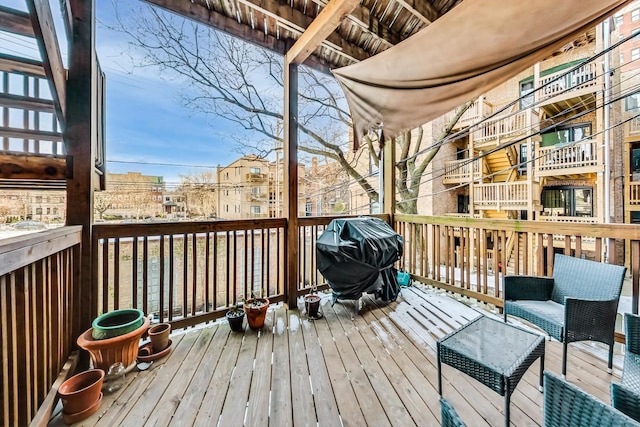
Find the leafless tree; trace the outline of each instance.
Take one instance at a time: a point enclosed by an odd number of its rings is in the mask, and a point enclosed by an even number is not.
[[[106,211],[111,208],[113,200],[113,195],[108,192],[96,192],[94,195],[94,210],[98,213],[99,219],[103,219],[103,216]]]
[[[178,190],[184,198],[186,208],[189,217],[200,216],[208,217],[217,215],[216,173],[212,171],[202,171],[204,172],[194,173],[187,175],[180,175],[181,183]]]
[[[184,80],[184,89],[179,96],[183,105],[199,115],[204,115],[210,120],[223,118],[245,130],[245,134],[237,136],[239,150],[244,154],[256,154],[265,157],[283,144],[282,126],[283,116],[283,57],[206,27],[148,6],[135,12],[123,10],[120,3],[117,30],[126,33],[130,39],[131,56],[136,66],[157,69],[164,78]],[[354,153],[350,141],[351,119],[341,90],[333,77],[302,66],[299,70],[299,151],[308,155],[331,159],[339,164],[345,176],[344,180],[358,183],[373,202],[377,202],[379,195],[369,174],[370,166],[378,163],[379,145],[375,136],[364,136],[365,143],[359,153]],[[439,149],[441,140],[446,137],[457,120],[470,104],[459,109],[459,113],[443,131],[435,144],[423,137],[422,131],[404,133],[390,141],[398,146],[397,183],[398,211],[405,213],[417,213],[417,201],[423,176],[427,167]]]

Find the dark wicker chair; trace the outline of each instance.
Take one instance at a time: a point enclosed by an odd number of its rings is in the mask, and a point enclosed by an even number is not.
[[[640,426],[639,423],[611,406],[607,405],[570,383],[553,374],[545,371],[544,376],[544,427],[571,427],[575,426],[586,427],[615,426]]]
[[[457,413],[451,404],[445,399],[441,397],[440,401],[441,405],[441,426],[446,427],[466,427],[466,425],[459,417]]]
[[[640,316],[628,313],[625,313],[625,332],[626,336],[625,355],[622,377],[622,384],[611,383],[611,395],[612,405],[619,410],[638,421],[640,421]]]
[[[625,334],[626,338],[625,349],[625,354],[622,378],[622,385],[626,388],[640,394],[640,316],[629,313],[625,313]]]
[[[566,375],[567,349],[568,343],[588,340],[601,342],[609,346],[609,356],[608,367],[611,374],[612,366],[615,323],[618,303],[626,268],[621,266],[607,264],[556,254],[554,260],[553,277],[521,276],[504,276],[504,322],[508,315],[520,317],[536,325],[544,330],[551,336],[564,343],[562,366],[562,374]]]
[[[611,386],[611,396],[612,406],[635,420],[640,422],[640,395],[620,384],[612,383]]]

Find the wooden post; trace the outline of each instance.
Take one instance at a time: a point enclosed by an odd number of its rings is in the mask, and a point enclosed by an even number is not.
[[[66,94],[67,118],[64,136],[67,152],[72,161],[68,168],[72,174],[67,181],[67,225],[82,225],[82,244],[79,259],[74,265],[77,282],[74,297],[77,310],[75,314],[77,329],[74,336],[78,335],[79,330],[89,327],[93,318],[97,315],[97,284],[92,282],[92,257],[91,230],[93,215],[93,188],[96,129],[96,94],[97,96],[95,49],[95,0],[70,0],[73,17],[73,36],[70,40],[69,69]]]
[[[284,148],[284,182],[286,183],[282,197],[288,202],[286,214],[287,222],[287,235],[285,268],[287,272],[286,279],[286,300],[290,308],[297,308],[298,284],[299,280],[298,273],[299,244],[298,225],[298,164],[297,160],[298,140],[297,136],[298,130],[297,122],[298,110],[297,98],[298,90],[298,65],[285,61],[284,74],[284,137],[285,141]]]
[[[393,226],[393,216],[395,212],[396,203],[395,190],[395,178],[396,148],[395,139],[389,139],[383,143],[385,143],[383,150],[383,172],[384,188],[383,192],[384,196],[382,201],[380,201],[383,207],[383,213],[390,215],[390,225]]]

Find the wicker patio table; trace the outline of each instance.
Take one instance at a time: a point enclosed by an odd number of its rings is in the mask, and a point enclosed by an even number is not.
[[[438,390],[442,398],[442,383],[441,364],[445,363],[476,379],[501,395],[505,397],[505,425],[509,427],[510,419],[510,397],[518,383],[526,371],[536,359],[540,358],[540,389],[542,390],[543,380],[545,341],[544,336],[531,332],[504,322],[492,319],[485,316],[481,316],[468,324],[442,338],[437,342],[438,364]]]

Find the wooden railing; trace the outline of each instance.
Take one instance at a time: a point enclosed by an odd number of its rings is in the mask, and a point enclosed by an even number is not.
[[[632,181],[628,182],[629,190],[629,199],[628,203],[631,205],[640,205],[640,182],[636,182]]]
[[[520,181],[516,182],[496,183],[481,184],[474,186],[474,208],[481,210],[510,210],[527,209],[529,202],[529,196],[528,183],[525,181]]]
[[[593,217],[573,216],[555,216],[557,215],[549,216],[541,215],[537,217],[537,221],[556,222],[577,223],[590,224],[594,224],[599,222],[597,218]]]
[[[493,110],[493,105],[487,101],[483,96],[474,101],[471,107],[465,111],[459,119],[453,129],[458,129],[469,126],[492,114]],[[455,115],[455,111],[445,114],[445,122],[449,122]]]
[[[40,407],[45,407],[44,412],[51,413],[53,396],[50,400],[47,396],[69,358],[78,333],[78,280],[76,276],[80,252],[81,226],[72,226],[6,239],[0,241],[0,335],[0,351],[2,363],[0,367],[0,425],[28,425],[35,416]],[[42,417],[46,422],[48,418],[45,413]]]
[[[244,297],[249,298],[252,293],[270,298],[273,303],[284,298],[284,286],[286,250],[286,221],[282,219],[123,225],[101,224],[93,226],[93,282],[98,284],[99,302],[98,312],[103,313],[114,309],[130,307],[138,308],[147,314],[154,314],[157,320],[171,322],[176,328],[189,326],[222,317],[230,306],[238,304]]]
[[[472,181],[472,176],[471,169],[473,166],[473,179],[478,179],[482,177],[483,171],[483,167],[485,163],[484,159],[479,159],[471,161],[470,159],[460,159],[462,160],[446,161],[444,166],[445,170],[444,178],[443,182],[446,184],[451,184],[464,183]]]
[[[567,169],[575,169],[579,168],[583,170],[590,167],[593,169],[602,165],[600,153],[599,142],[595,140],[589,139],[576,142],[572,142],[562,146],[558,144],[552,146],[542,147],[537,147],[536,156],[536,174],[540,176],[549,175],[555,175],[568,172]]]
[[[474,141],[479,144],[484,142],[510,138],[514,138],[518,136],[530,134],[532,125],[537,122],[537,117],[531,108],[514,113],[510,113],[506,116],[494,118],[480,124],[474,132]]]
[[[634,117],[625,124],[626,134],[630,136],[635,136],[640,135],[640,116],[638,116],[638,112],[636,111],[637,112],[632,112],[632,113]]]
[[[563,95],[568,98],[572,95],[569,91],[574,91],[578,89],[584,89],[593,87],[598,84],[598,65],[600,64],[593,61],[583,65],[575,70],[568,73],[566,69],[539,78],[535,87],[541,89],[536,91],[537,102],[557,96]]]
[[[627,310],[637,313],[640,284],[640,226],[624,224],[598,224],[598,228],[590,224],[538,222],[534,221],[490,220],[408,215],[395,215],[395,230],[405,238],[405,250],[399,266],[412,273],[413,279],[492,304],[500,309],[503,305],[502,274],[552,275],[554,253],[558,252],[573,256],[602,261],[605,250],[609,255],[609,262],[628,265],[631,279],[625,282],[622,299],[626,299],[625,306]],[[512,232],[521,244],[513,244],[513,261],[509,271],[502,267],[501,275],[491,271],[491,266],[506,265],[505,259],[507,238]],[[615,259],[615,245],[623,245],[628,248],[628,260]]]

